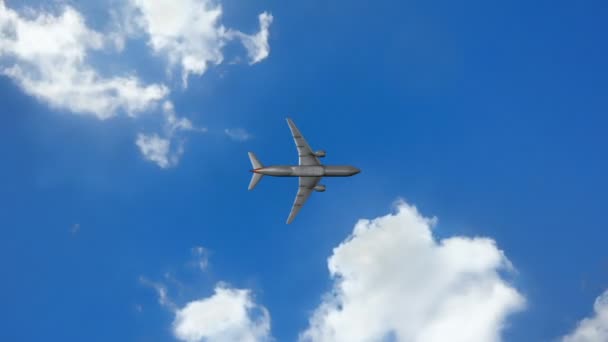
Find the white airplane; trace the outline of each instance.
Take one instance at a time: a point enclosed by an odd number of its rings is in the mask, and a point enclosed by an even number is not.
[[[253,174],[248,189],[252,191],[264,175],[283,177],[299,177],[299,188],[289,216],[286,223],[290,224],[298,213],[312,192],[313,191],[323,192],[327,189],[324,185],[318,184],[322,177],[345,177],[352,176],[361,172],[358,168],[351,166],[330,166],[322,165],[319,159],[326,156],[326,152],[321,150],[314,152],[312,150],[296,126],[291,119],[287,118],[288,123],[298,152],[299,160],[299,165],[279,165],[264,167],[253,152],[249,152],[249,157],[253,168],[251,171]]]

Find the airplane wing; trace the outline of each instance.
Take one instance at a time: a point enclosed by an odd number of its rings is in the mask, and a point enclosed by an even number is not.
[[[321,165],[319,160],[314,154],[310,147],[302,135],[299,130],[291,119],[287,118],[287,121],[293,137],[296,146],[298,151],[299,159],[299,165]]]
[[[287,220],[287,224],[291,223],[302,207],[312,192],[314,187],[315,187],[322,177],[299,177],[299,188],[294,202],[291,211]]]

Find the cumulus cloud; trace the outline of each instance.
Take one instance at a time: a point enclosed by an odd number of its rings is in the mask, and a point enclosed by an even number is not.
[[[28,94],[45,102],[54,108],[68,110],[75,113],[91,114],[100,119],[106,119],[115,115],[120,110],[131,116],[151,108],[168,95],[168,89],[162,84],[145,85],[134,75],[103,77],[87,62],[87,55],[90,51],[101,50],[109,43],[104,35],[88,28],[82,15],[71,7],[65,5],[56,15],[32,10],[29,16],[24,16],[6,7],[4,1],[0,0],[0,73],[11,78]]]
[[[251,134],[250,134],[245,130],[240,128],[237,128],[233,129],[225,129],[224,132],[227,136],[233,140],[241,142],[246,141],[252,138]]]
[[[270,315],[265,307],[256,303],[252,297],[250,290],[233,288],[225,284],[220,283],[215,287],[214,292],[211,296],[188,302],[182,307],[177,306],[169,296],[167,287],[162,284],[152,282],[142,277],[139,281],[143,284],[151,287],[157,292],[159,304],[175,314],[172,326],[172,332],[177,340],[189,342],[225,342],[232,341],[255,342],[271,341],[271,322]]]
[[[0,0],[0,73],[11,78],[27,93],[57,109],[67,110],[77,114],[87,114],[103,120],[116,116],[121,112],[133,117],[142,112],[155,109],[162,101],[165,124],[163,135],[141,133],[137,136],[136,143],[145,158],[164,168],[177,164],[183,151],[183,141],[175,138],[180,131],[192,131],[197,130],[188,119],[178,117],[173,108],[173,104],[166,99],[169,93],[168,88],[161,84],[144,85],[135,75],[104,77],[86,61],[90,52],[104,49],[108,45],[116,45],[116,38],[114,34],[105,35],[88,28],[82,15],[70,6],[60,7],[57,14],[36,11],[30,9],[28,15],[22,15],[6,7],[4,1]]]
[[[161,133],[140,132],[134,140],[144,158],[163,168],[175,166],[183,153],[184,140],[179,132],[192,131],[202,132],[206,129],[194,127],[189,120],[176,115],[169,97],[170,90],[162,83],[145,84],[134,72],[112,75],[106,75],[90,63],[92,53],[122,51],[129,38],[145,35],[152,50],[155,54],[167,57],[170,66],[181,65],[184,87],[189,74],[202,75],[210,65],[219,64],[223,59],[222,48],[236,36],[242,41],[253,63],[264,59],[268,54],[268,29],[273,17],[264,12],[260,17],[260,32],[251,36],[232,29],[226,29],[220,22],[223,8],[213,0],[128,0],[123,8],[109,10],[112,21],[107,32],[98,32],[88,27],[83,15],[69,5],[55,5],[56,9],[53,13],[29,8],[24,15],[7,7],[4,0],[0,0],[0,74],[10,78],[26,93],[58,110],[64,110],[77,114],[87,114],[103,120],[122,114],[134,117],[143,112],[157,111],[161,103],[165,121]]]
[[[151,281],[143,277],[139,277],[140,282],[144,285],[152,288],[156,291],[160,305],[175,314],[172,325],[172,331],[176,339],[188,342],[227,342],[232,341],[257,342],[272,341],[271,332],[271,319],[268,310],[263,306],[256,303],[250,290],[234,288],[223,282],[216,284],[213,292],[210,296],[186,302],[183,306],[178,305],[169,295],[169,288],[164,284]],[[209,263],[209,250],[201,246],[197,246],[191,249],[191,253],[197,260],[199,270],[205,272]],[[185,286],[169,273],[165,273],[165,279],[177,285],[181,292]]]
[[[175,337],[182,341],[193,342],[203,341],[212,342],[239,341],[247,342],[264,341],[270,340],[270,316],[265,308],[254,303],[249,290],[233,289],[221,285],[216,287],[213,296],[190,302],[176,311],[173,326],[173,330]]]
[[[422,342],[446,341],[459,342],[486,342],[499,341],[508,316],[524,307],[525,301],[521,294],[502,276],[502,271],[508,271],[512,267],[504,254],[490,238],[454,237],[436,241],[431,230],[437,220],[424,217],[412,206],[400,201],[397,206],[396,213],[371,220],[360,220],[349,237],[336,248],[328,261],[329,270],[334,282],[332,290],[326,294],[310,319],[308,328],[300,336],[300,341],[377,341],[388,340]]]
[[[505,279],[514,268],[494,241],[488,238],[451,237],[439,240],[433,237],[432,229],[438,220],[422,216],[415,207],[402,201],[397,203],[395,213],[369,220],[360,220],[355,226],[351,235],[335,248],[327,263],[333,280],[332,290],[324,295],[322,302],[311,315],[308,328],[300,334],[299,340],[321,342],[344,341],[473,342],[499,342],[510,315],[524,308],[526,299]],[[192,342],[205,341],[272,341],[270,315],[265,307],[255,302],[250,290],[233,288],[221,283],[216,286],[211,296],[187,302],[184,306],[177,305],[169,298],[166,286],[150,283],[158,293],[160,303],[175,314],[172,326],[173,336],[182,341]],[[605,315],[606,299],[596,301],[596,318],[583,321],[579,327],[596,326],[597,317]],[[200,268],[204,271],[208,263],[208,251],[203,247],[194,247],[191,253],[205,262]],[[576,342],[593,340],[571,340]]]
[[[580,321],[574,331],[568,335],[562,338],[562,342],[599,342],[608,341],[608,291],[606,291],[595,300],[594,307],[594,314],[591,318],[586,318]]]
[[[268,29],[272,19],[271,14],[265,13],[260,14],[260,32],[250,36],[239,31],[225,28],[220,21],[222,14],[222,6],[214,0],[130,0],[132,10],[127,12],[133,17],[130,21],[138,24],[149,36],[149,45],[154,52],[165,55],[171,66],[180,65],[182,70],[182,82],[186,88],[189,74],[202,75],[212,65],[221,64],[224,58],[222,50],[230,39],[234,37],[240,38],[247,50],[252,63],[258,62],[267,57],[269,52],[268,41]]]

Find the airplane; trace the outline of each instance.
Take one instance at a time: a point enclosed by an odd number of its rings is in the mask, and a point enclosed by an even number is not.
[[[346,165],[340,166],[328,166],[321,164],[319,158],[326,157],[326,152],[322,150],[314,152],[310,147],[292,120],[287,117],[287,122],[291,131],[298,152],[299,160],[299,165],[284,165],[264,166],[253,152],[248,152],[253,169],[249,171],[253,173],[248,189],[252,191],[264,175],[280,177],[299,177],[299,186],[297,194],[286,223],[290,224],[294,219],[310,195],[314,191],[323,192],[327,189],[324,185],[318,184],[322,177],[348,177],[360,173],[359,169],[355,167]]]

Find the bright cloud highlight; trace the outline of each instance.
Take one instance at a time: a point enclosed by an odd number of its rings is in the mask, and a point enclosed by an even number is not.
[[[182,308],[177,310],[173,326],[175,337],[183,341],[192,342],[206,341],[211,342],[240,341],[246,342],[265,341],[270,340],[270,316],[265,308],[254,303],[248,290],[233,289],[222,286],[217,286],[212,296],[188,303]]]
[[[134,75],[105,77],[99,74],[87,61],[87,54],[91,51],[103,49],[108,42],[104,39],[104,35],[88,28],[82,15],[69,6],[63,7],[57,15],[41,12],[32,12],[31,16],[26,17],[6,7],[4,1],[0,0],[0,73],[11,78],[27,93],[47,103],[54,108],[67,110],[76,113],[92,114],[100,119],[108,119],[121,110],[131,116],[151,108],[168,95],[168,89],[162,84],[145,85]]]
[[[308,329],[300,335],[300,341],[394,341],[431,342],[486,342],[499,341],[507,316],[525,307],[525,299],[500,273],[512,269],[509,261],[493,240],[486,238],[453,237],[437,241],[433,236],[432,229],[436,220],[424,217],[412,206],[400,201],[397,206],[396,213],[371,220],[360,220],[349,237],[336,248],[328,261],[329,270],[334,282],[332,290],[324,296],[322,302],[311,317]]]
[[[252,64],[261,61],[269,55],[268,36],[268,29],[273,17],[265,12],[260,15],[260,33],[253,35],[248,35],[236,30],[226,28],[221,24],[222,8],[220,4],[211,0],[130,0],[132,7],[130,14],[134,18],[129,21],[137,23],[149,36],[148,44],[154,52],[166,56],[170,66],[180,65],[182,70],[182,82],[186,88],[189,74],[203,75],[210,66],[222,63],[224,58],[222,50],[228,41],[235,37],[241,39],[247,50]]]
[[[120,53],[130,38],[138,37],[139,32],[143,31],[154,54],[167,57],[170,67],[181,65],[184,87],[190,74],[202,75],[210,66],[223,62],[222,48],[235,37],[242,41],[253,64],[265,59],[269,54],[268,36],[272,16],[265,12],[260,15],[260,32],[251,36],[232,29],[226,29],[220,22],[222,11],[220,4],[210,0],[127,0],[122,10],[109,9],[113,21],[109,32],[98,32],[88,27],[84,16],[69,5],[56,5],[57,10],[52,13],[29,8],[24,15],[7,7],[4,0],[0,0],[0,74],[10,78],[25,92],[57,110],[63,110],[78,114],[90,115],[103,120],[123,114],[133,117],[145,112],[158,112],[161,106],[165,121],[162,133],[140,132],[134,141],[145,159],[165,168],[177,165],[184,150],[184,141],[180,136],[180,132],[191,131],[201,132],[206,130],[194,127],[188,119],[178,117],[169,98],[170,90],[162,83],[145,84],[134,72],[116,75],[104,75],[90,63],[90,54],[102,52]]]

